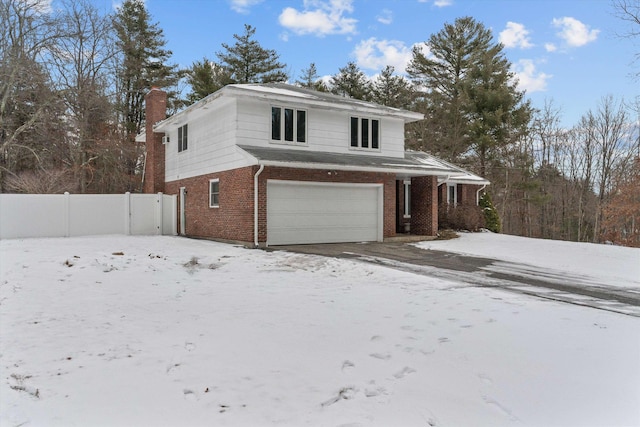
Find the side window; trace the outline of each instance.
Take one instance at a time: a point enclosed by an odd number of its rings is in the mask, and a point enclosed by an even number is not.
[[[290,108],[286,108],[271,106],[271,139],[275,141],[281,141],[289,143],[306,143],[306,119],[307,115],[305,110],[297,110]]]
[[[448,193],[447,199],[447,203],[450,205],[456,205],[457,203],[457,188],[456,184],[447,184],[447,195]]]
[[[350,117],[350,146],[353,148],[357,148],[378,150],[380,147],[380,124],[379,120],[366,118],[354,117]]]
[[[187,124],[184,125],[178,128],[178,151],[181,152],[187,150],[188,146],[188,128]]]
[[[209,181],[209,207],[214,208],[215,206],[215,208],[219,207],[219,179],[213,179]]]

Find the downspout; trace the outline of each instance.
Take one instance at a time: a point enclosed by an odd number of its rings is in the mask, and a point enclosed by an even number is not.
[[[487,185],[488,184],[484,184],[481,188],[477,190],[476,195],[476,204],[478,207],[479,203],[479,199],[480,197],[479,193],[485,189]]]
[[[254,176],[254,246],[256,249],[259,245],[258,234],[258,213],[259,215],[258,202],[259,198],[258,197],[259,186],[258,181],[259,176],[264,169],[264,164],[260,164],[260,167]]]

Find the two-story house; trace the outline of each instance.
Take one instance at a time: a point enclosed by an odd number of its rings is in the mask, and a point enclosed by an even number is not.
[[[154,87],[146,97],[146,156],[144,179],[144,192],[161,192],[178,195],[180,234],[239,242],[257,246],[291,244],[372,241],[382,241],[408,229],[415,235],[434,236],[437,232],[437,216],[438,186],[449,188],[452,203],[461,200],[454,192],[463,192],[475,203],[478,191],[489,182],[421,152],[404,151],[404,124],[423,119],[421,114],[283,84],[247,84],[227,86],[166,119],[166,93]]]

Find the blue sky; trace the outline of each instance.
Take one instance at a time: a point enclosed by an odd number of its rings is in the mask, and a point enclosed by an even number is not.
[[[175,63],[185,67],[206,56],[214,61],[222,43],[234,44],[233,34],[243,34],[245,23],[256,27],[256,38],[263,47],[276,50],[294,81],[311,62],[315,62],[320,76],[333,75],[350,61],[355,61],[367,75],[373,76],[389,63],[401,73],[410,59],[412,46],[423,42],[459,17],[471,16],[492,30],[495,39],[505,44],[505,52],[520,80],[520,88],[526,91],[534,106],[540,108],[549,99],[562,110],[563,123],[571,127],[590,109],[594,110],[603,96],[610,95],[630,101],[640,100],[640,82],[630,76],[640,70],[640,63],[633,64],[634,52],[640,51],[640,41],[621,38],[616,35],[624,31],[626,23],[615,16],[610,0],[214,0],[145,0],[148,11],[163,30]],[[101,9],[113,8],[113,0],[93,0]]]

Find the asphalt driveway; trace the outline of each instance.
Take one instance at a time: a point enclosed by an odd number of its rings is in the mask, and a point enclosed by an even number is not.
[[[467,256],[448,252],[421,249],[409,243],[395,242],[346,243],[277,246],[270,249],[340,258],[347,258],[432,277],[447,278],[466,283],[470,286],[493,287],[543,298],[605,310],[640,317],[640,294],[625,288],[620,288],[595,282],[591,278],[572,275],[558,271],[552,271],[531,265],[512,263],[493,259]]]

